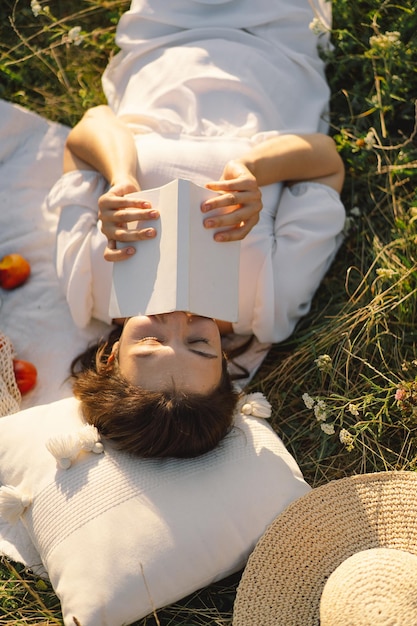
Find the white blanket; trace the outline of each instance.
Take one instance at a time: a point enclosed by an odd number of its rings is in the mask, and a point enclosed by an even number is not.
[[[9,337],[13,344],[16,357],[33,362],[38,371],[38,381],[36,387],[22,398],[21,409],[51,402],[71,395],[71,387],[68,378],[70,361],[92,341],[107,334],[109,328],[106,324],[95,321],[83,330],[76,327],[71,318],[66,301],[60,290],[55,272],[54,261],[55,234],[58,216],[46,211],[45,199],[50,189],[61,174],[63,147],[69,128],[49,121],[16,105],[0,99],[0,258],[10,253],[19,253],[29,261],[32,271],[30,278],[25,284],[15,290],[7,291],[0,288],[0,330]],[[253,374],[265,357],[268,347],[255,342],[250,351],[237,360]]]
[[[84,330],[77,329],[73,323],[64,297],[60,291],[53,262],[55,236],[57,217],[45,211],[44,201],[48,191],[61,174],[63,148],[68,129],[61,125],[44,120],[39,116],[5,101],[0,102],[0,258],[10,253],[19,253],[29,261],[32,272],[28,281],[14,290],[7,291],[0,288],[0,329],[12,341],[17,358],[33,362],[39,372],[37,386],[22,399],[22,408],[57,400],[72,394],[67,380],[71,359],[84,349],[91,340],[107,332],[108,328],[103,324],[95,322]]]

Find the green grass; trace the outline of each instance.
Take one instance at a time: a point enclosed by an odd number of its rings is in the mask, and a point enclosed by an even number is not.
[[[253,390],[263,389],[274,406],[273,426],[297,460],[307,480],[314,485],[352,474],[392,469],[415,470],[417,463],[417,352],[416,348],[417,166],[416,106],[417,82],[417,12],[414,0],[404,0],[400,3],[376,0],[333,0],[333,50],[328,57],[328,79],[332,90],[330,126],[346,166],[347,175],[342,197],[348,213],[347,238],[315,298],[312,309],[289,340],[273,348],[253,382]],[[35,18],[27,1],[2,0],[0,11],[0,97],[20,104],[54,120],[73,125],[87,107],[103,102],[99,76],[114,48],[114,25],[129,3],[115,0],[55,0]],[[0,566],[0,624],[60,624],[59,604],[50,588],[6,560]],[[140,626],[230,624],[234,593],[239,575],[204,590],[140,622]],[[81,24],[83,40],[78,46],[68,41],[68,32]]]

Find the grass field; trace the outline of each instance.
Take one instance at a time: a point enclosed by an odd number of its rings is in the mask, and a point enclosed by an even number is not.
[[[290,340],[273,348],[252,384],[253,390],[263,389],[274,407],[272,424],[297,460],[307,480],[315,486],[346,475],[390,469],[415,470],[417,465],[417,353],[416,349],[417,229],[417,12],[415,0],[404,0],[400,3],[376,0],[333,0],[332,52],[327,52],[328,78],[332,90],[330,127],[346,166],[347,174],[343,197],[348,216],[345,242],[315,298],[310,314],[303,320]],[[34,3],[27,1],[2,0],[0,11],[0,97],[20,104],[54,120],[73,125],[87,107],[103,102],[99,76],[114,48],[115,23],[128,5],[127,1],[62,0]],[[59,603],[49,587],[14,565],[4,562],[0,570],[0,624],[60,624]],[[237,575],[137,623],[142,626],[159,624],[174,626],[230,624]]]

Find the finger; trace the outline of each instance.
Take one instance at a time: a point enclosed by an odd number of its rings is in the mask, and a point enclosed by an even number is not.
[[[211,181],[205,185],[208,189],[225,193],[230,192],[232,193],[238,191],[254,191],[258,189],[256,178],[252,176],[243,175],[232,179],[224,179],[217,181]]]
[[[126,211],[126,215],[134,215],[137,213],[141,215],[140,211],[144,211],[143,215],[148,215],[151,219],[154,214],[151,206],[148,202],[144,207],[141,203],[139,205],[122,198],[115,197],[113,198],[99,199],[98,206],[98,211],[99,215],[103,214],[110,215],[114,213]]]
[[[124,246],[120,248],[117,248],[117,242],[114,240],[109,240],[105,249],[103,257],[106,261],[117,262],[128,258],[136,253],[136,250],[134,246]]]
[[[138,241],[155,238],[157,233],[156,229],[152,228],[133,229],[129,229],[119,225],[105,225],[107,226],[102,225],[101,229],[104,235],[110,240],[114,240],[125,243]]]
[[[111,262],[119,262],[127,259],[134,255],[136,251],[134,247],[130,246],[129,247],[125,247],[118,249],[113,249],[106,247],[104,254],[104,260]]]
[[[99,219],[106,222],[122,223],[136,221],[152,221],[159,218],[159,212],[153,209],[142,209],[129,207],[125,208],[118,208],[111,209],[113,208],[99,209]]]
[[[226,192],[211,198],[202,203],[201,208],[202,212],[204,213],[212,211],[216,209],[222,210],[223,213],[236,209],[236,207],[261,205],[262,203],[262,195],[258,187],[257,189],[246,191],[248,190],[242,191]]]
[[[259,216],[258,219],[251,219],[246,222],[242,222],[238,225],[233,228],[219,232],[214,234],[214,240],[218,242],[229,242],[243,240],[246,236],[256,224],[259,220]]]
[[[258,221],[260,212],[262,208],[262,205],[257,204],[255,205],[243,206],[232,211],[218,215],[210,216],[204,220],[204,227],[209,229],[213,228],[237,227],[241,222],[246,222],[256,216],[256,221]]]
[[[98,202],[98,206],[107,205],[114,205],[124,207],[133,206],[135,207],[150,208],[152,204],[148,201],[143,199],[129,197],[129,195],[122,195],[117,193],[109,192],[104,194],[99,197]]]
[[[202,203],[201,208],[202,212],[207,212],[228,207],[232,210],[243,203],[245,199],[243,193],[239,194],[237,193],[223,193],[217,196],[211,198],[207,200]]]

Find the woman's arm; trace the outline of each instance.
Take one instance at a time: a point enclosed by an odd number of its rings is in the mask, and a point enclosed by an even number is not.
[[[81,119],[70,132],[66,141],[66,148],[64,156],[64,172],[74,169],[92,169],[100,172],[112,187],[120,182],[132,182],[136,190],[140,189],[137,180],[137,153],[133,136],[128,127],[116,117],[110,108],[105,105],[100,105],[87,111]],[[78,167],[74,168],[74,158],[76,159]]]
[[[123,260],[135,251],[133,247],[116,249],[116,241],[127,242],[155,237],[156,231],[152,228],[141,229],[140,224],[134,229],[127,229],[127,222],[155,219],[159,218],[159,213],[152,208],[149,202],[125,198],[125,194],[140,191],[140,186],[137,177],[137,152],[133,136],[128,127],[116,117],[108,106],[100,105],[89,110],[70,132],[67,139],[64,154],[64,173],[77,169],[88,169],[100,172],[110,185],[110,189],[100,197],[98,204],[98,216],[102,223],[101,227],[109,242],[104,253],[105,260],[114,261]]]
[[[344,167],[343,162],[336,149],[335,143],[331,137],[320,133],[304,135],[284,135],[272,138],[256,146],[239,160],[253,173],[259,186],[264,186],[280,181],[291,183],[310,180],[323,183],[333,188],[340,194],[344,179]]]
[[[204,213],[214,212],[205,219],[205,228],[227,229],[213,235],[217,241],[230,241],[243,239],[258,221],[262,203],[259,187],[283,181],[289,185],[302,181],[313,181],[328,185],[340,193],[344,179],[344,167],[343,162],[337,151],[334,141],[327,135],[316,133],[305,135],[283,135],[272,138],[255,146],[243,156],[226,164],[221,180],[207,184],[208,188],[223,192],[224,195],[207,200],[202,207]],[[218,209],[225,211],[222,215],[215,215]]]

